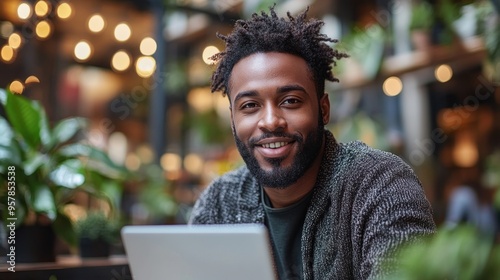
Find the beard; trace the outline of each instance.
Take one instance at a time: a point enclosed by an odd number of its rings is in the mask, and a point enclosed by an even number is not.
[[[252,137],[246,144],[237,136],[233,121],[232,126],[233,133],[237,147],[250,172],[262,186],[279,189],[283,189],[294,183],[305,174],[305,172],[309,169],[320,152],[324,135],[324,125],[320,114],[316,130],[312,131],[306,136],[306,141],[300,134],[289,134],[280,132],[272,133],[265,133],[257,139]],[[269,172],[261,168],[254,154],[254,143],[264,138],[269,137],[287,137],[292,139],[298,144],[299,148],[298,152],[294,157],[291,166],[286,167],[280,166],[285,158],[279,158],[265,159],[273,166]]]

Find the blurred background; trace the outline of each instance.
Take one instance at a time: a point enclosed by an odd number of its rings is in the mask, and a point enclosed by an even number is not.
[[[119,199],[112,207],[123,224],[150,224],[185,223],[196,198],[213,178],[242,164],[231,134],[227,96],[210,92],[210,77],[215,67],[209,57],[225,48],[215,33],[229,34],[235,21],[276,4],[276,10],[283,16],[287,10],[296,15],[309,6],[309,16],[324,20],[323,33],[340,41],[332,46],[348,53],[352,57],[340,61],[334,71],[340,83],[326,83],[332,106],[330,128],[341,142],[359,139],[371,146],[398,154],[416,170],[434,210],[436,224],[441,225],[449,221],[451,202],[457,189],[464,187],[472,191],[463,199],[492,210],[487,226],[496,227],[495,191],[500,185],[500,89],[500,43],[499,4],[497,0],[467,1],[445,0],[419,1],[401,0],[397,1],[241,0],[27,0],[0,0],[0,87],[42,104],[50,127],[67,118],[81,117],[87,124],[71,141],[81,141],[104,152],[115,165],[123,167],[127,174],[116,189]],[[64,202],[64,212],[74,222],[93,209],[110,210],[84,190]],[[0,107],[1,116],[7,115],[5,107]]]

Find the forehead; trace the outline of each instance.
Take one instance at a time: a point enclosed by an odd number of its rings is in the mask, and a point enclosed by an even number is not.
[[[274,52],[268,52],[266,53],[256,53],[242,59],[234,65],[229,81],[229,97],[233,96],[235,92],[246,91],[258,91],[262,89],[282,86],[292,84],[299,84],[304,87],[314,86],[312,75],[305,60],[300,57],[291,54]]]

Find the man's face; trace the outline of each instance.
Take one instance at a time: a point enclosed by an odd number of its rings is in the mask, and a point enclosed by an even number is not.
[[[297,181],[306,172],[313,162],[321,160],[318,156],[323,142],[324,130],[323,125],[329,121],[329,100],[326,94],[318,101],[315,85],[306,63],[302,58],[289,54],[272,52],[270,53],[256,53],[240,60],[233,68],[229,82],[229,94],[231,110],[232,129],[239,152],[252,173],[262,185],[267,187],[284,188]]]

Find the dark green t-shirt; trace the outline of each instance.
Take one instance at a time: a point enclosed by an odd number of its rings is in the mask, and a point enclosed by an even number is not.
[[[310,202],[311,192],[294,204],[283,208],[272,208],[271,203],[264,191],[262,189],[262,195],[266,218],[266,226],[268,227],[274,254],[274,258],[276,266],[280,279],[285,280],[289,280],[302,279],[303,270],[301,248],[301,240],[303,224],[306,212]]]

